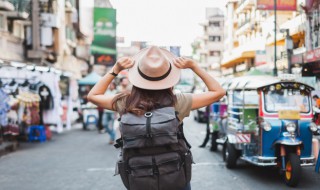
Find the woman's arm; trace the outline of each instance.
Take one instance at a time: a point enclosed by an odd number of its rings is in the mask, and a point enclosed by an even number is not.
[[[100,107],[111,110],[113,110],[112,106],[112,102],[116,95],[105,95],[106,90],[107,90],[109,85],[115,77],[111,74],[110,73],[106,73],[99,81],[90,91],[87,97],[89,101]],[[123,57],[118,60],[114,66],[113,65],[112,71],[117,74],[121,72],[122,70],[130,68],[133,66],[133,62],[131,58],[127,57]]]
[[[174,64],[179,68],[183,69],[188,68],[192,69],[203,81],[207,87],[209,91],[198,94],[193,94],[192,97],[192,110],[200,108],[205,106],[210,105],[215,102],[222,98],[225,94],[225,90],[221,87],[219,83],[205,71],[199,67],[197,63],[191,59],[182,57],[181,57],[174,59]]]

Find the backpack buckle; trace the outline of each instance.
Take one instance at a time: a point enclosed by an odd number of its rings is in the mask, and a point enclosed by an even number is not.
[[[152,112],[147,112],[143,115],[147,118],[148,118],[152,116],[153,115]]]
[[[151,134],[146,134],[146,138],[153,138],[153,135]]]

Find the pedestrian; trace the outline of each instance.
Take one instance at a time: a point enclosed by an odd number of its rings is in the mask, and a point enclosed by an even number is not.
[[[121,79],[120,77],[119,83],[120,85],[118,87],[118,91],[121,93],[126,93],[130,91],[131,90],[131,86],[129,81],[127,77],[122,77]]]
[[[103,120],[103,125],[105,129],[105,130],[109,135],[110,137],[109,144],[114,144],[116,133],[115,135],[114,125],[114,121],[116,117],[116,112],[113,111],[108,109],[104,109]],[[105,94],[106,95],[113,95],[117,94],[116,84],[113,82],[111,82],[108,89]]]
[[[206,124],[206,135],[202,144],[198,146],[201,148],[207,147],[206,146],[206,145],[208,142],[210,138],[211,131],[210,126],[210,105],[208,106],[206,106],[205,113],[204,112]]]
[[[153,128],[154,125],[164,129],[166,125],[160,125],[164,122],[151,122],[154,120],[162,120],[168,117],[172,118],[171,108],[178,113],[173,113],[176,119],[165,122],[175,122],[180,125],[166,130],[179,130],[180,137],[175,136],[171,136],[172,141],[185,139],[180,130],[183,119],[189,115],[190,111],[196,109],[209,105],[218,100],[225,95],[225,92],[216,80],[200,67],[196,62],[191,59],[182,57],[176,57],[171,53],[164,49],[153,46],[142,50],[132,58],[124,57],[118,59],[111,72],[106,74],[92,89],[88,95],[88,100],[101,107],[119,112],[122,118],[120,122],[123,130],[125,129],[134,133],[141,130],[146,130],[148,134],[131,138],[122,138],[123,146],[127,146],[122,149],[124,151],[129,147],[152,145],[156,143],[163,145],[168,141],[168,133],[163,136],[153,136],[152,132],[158,128]],[[191,168],[184,165],[191,165],[192,156],[182,158],[180,154],[173,158],[173,153],[145,155],[140,155],[141,151],[150,152],[157,147],[135,149],[129,152],[140,156],[130,157],[123,152],[122,159],[118,163],[118,168],[124,185],[132,190],[139,189],[143,189],[156,190],[160,188],[165,189],[177,189],[190,190]],[[203,80],[209,90],[199,94],[187,94],[183,93],[177,94],[173,94],[173,86],[178,83],[180,76],[180,70],[189,68]],[[117,95],[104,95],[105,90],[120,71],[128,69],[128,77],[133,86],[130,93],[121,93]],[[175,150],[172,146],[167,146],[160,151],[170,151]],[[164,110],[168,111],[168,114],[161,114]],[[127,129],[126,122],[130,123]],[[158,115],[164,116],[162,119]],[[141,127],[141,122],[145,122]],[[181,159],[186,159],[183,163]],[[175,145],[180,147],[179,143]],[[140,144],[137,142],[145,142]]]
[[[319,95],[313,95],[313,97],[312,97],[315,103],[313,106],[313,111],[314,113],[313,120],[318,126],[320,123],[319,119],[320,120],[319,116],[320,112],[320,100],[318,96]]]

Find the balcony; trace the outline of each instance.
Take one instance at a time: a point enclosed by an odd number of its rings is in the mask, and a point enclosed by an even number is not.
[[[9,12],[8,11],[7,16],[9,19],[24,20],[28,19],[29,16],[31,12],[31,0],[8,0],[14,7],[14,11]]]
[[[251,9],[254,5],[255,7],[255,3],[254,0],[240,0],[237,8],[236,11],[237,14],[246,12],[246,11]]]
[[[235,34],[238,36],[238,35],[252,31],[251,30],[251,19],[247,19],[244,21],[239,23],[239,26]]]
[[[0,0],[0,10],[3,11],[14,11],[14,5],[10,2],[7,0]]]
[[[219,41],[215,42],[213,41],[209,41],[206,45],[206,49],[211,50],[220,50],[221,48],[222,46],[223,48],[223,41]]]
[[[208,56],[207,61],[208,63],[213,64],[220,63],[221,60],[220,56]]]

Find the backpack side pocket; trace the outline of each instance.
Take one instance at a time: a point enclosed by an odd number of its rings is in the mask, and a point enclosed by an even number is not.
[[[126,188],[129,189],[128,171],[126,165],[126,163],[125,162],[120,160],[120,161],[117,162],[118,170],[119,173],[121,177],[121,179]]]
[[[191,181],[192,173],[192,166],[193,160],[191,152],[187,152],[186,154],[185,152],[184,159],[184,166],[186,178],[186,182],[190,182]]]

